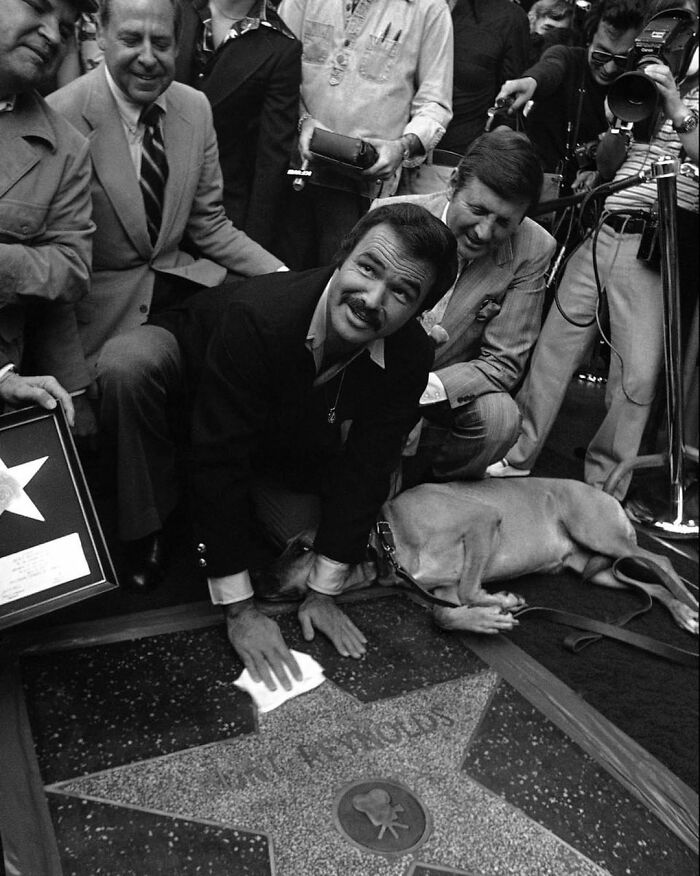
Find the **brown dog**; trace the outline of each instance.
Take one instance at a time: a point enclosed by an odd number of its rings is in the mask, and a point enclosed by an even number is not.
[[[635,531],[615,498],[575,480],[531,478],[488,480],[419,485],[386,502],[381,512],[393,531],[398,564],[425,589],[454,604],[454,608],[434,606],[435,620],[444,628],[489,633],[512,629],[517,621],[510,612],[524,605],[522,598],[508,592],[490,593],[481,585],[506,581],[531,573],[555,573],[569,568],[601,586],[624,587],[612,573],[611,562],[627,556],[651,561],[661,570],[666,585],[638,582],[642,588],[665,605],[681,628],[698,634],[698,604],[667,559],[637,546]],[[276,598],[303,594],[312,558],[310,533],[294,538],[272,569],[272,596]],[[351,569],[348,590],[367,585],[378,579],[377,566],[369,561]],[[383,576],[382,583],[395,583]]]

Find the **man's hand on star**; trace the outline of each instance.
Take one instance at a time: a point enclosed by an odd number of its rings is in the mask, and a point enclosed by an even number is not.
[[[286,691],[292,687],[287,670],[297,682],[302,680],[302,672],[286,644],[277,623],[258,610],[250,599],[242,603],[234,603],[225,607],[225,614],[229,641],[243,662],[254,682],[263,682],[271,692],[277,689],[276,679]]]
[[[366,653],[366,638],[362,633],[338,607],[335,602],[334,598],[311,590],[298,611],[298,617],[305,640],[310,642],[314,637],[316,629],[324,633],[342,656],[351,656],[358,659]]]
[[[74,407],[70,395],[53,376],[22,376],[11,371],[0,382],[0,399],[14,407],[19,407],[23,405],[36,404],[50,410],[55,409],[57,401],[61,403],[69,423],[72,427],[74,420]]]

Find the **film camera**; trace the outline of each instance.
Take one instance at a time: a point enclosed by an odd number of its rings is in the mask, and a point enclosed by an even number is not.
[[[649,64],[662,63],[668,66],[676,80],[682,79],[688,68],[697,40],[697,29],[695,17],[687,10],[673,8],[655,15],[636,39],[628,57],[627,71],[611,84],[608,91],[608,103],[611,112],[620,120],[633,123],[646,119],[655,113],[659,100],[659,94],[656,85],[642,70]]]

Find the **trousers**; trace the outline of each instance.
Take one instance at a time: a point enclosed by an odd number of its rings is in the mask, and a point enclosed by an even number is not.
[[[182,497],[187,454],[183,451],[188,441],[187,414],[183,390],[184,374],[180,348],[174,334],[159,326],[145,325],[112,339],[105,344],[98,363],[101,428],[108,451],[114,460],[116,471],[119,538],[124,541],[139,539],[162,528]],[[320,499],[316,494],[295,492],[261,475],[253,479],[251,494],[254,510],[267,536],[277,548],[283,548],[287,540],[305,530],[316,529],[320,519]]]
[[[586,482],[601,489],[617,463],[637,455],[654,396],[663,360],[663,297],[660,273],[635,257],[642,235],[616,232],[604,224],[599,233],[596,250],[600,279],[606,290],[610,323],[611,361],[605,395],[606,415],[586,451],[584,477]],[[557,307],[552,305],[533,352],[529,372],[516,398],[522,413],[522,426],[516,443],[506,454],[508,462],[516,468],[530,469],[539,455],[557,416],[573,374],[580,365],[598,331],[596,321],[586,327],[575,326],[564,318]],[[585,323],[595,315],[598,299],[593,263],[593,240],[588,240],[574,253],[564,274],[558,292],[559,303],[566,314],[577,323]],[[615,498],[624,499],[632,475],[619,482]]]
[[[488,465],[502,457],[515,440],[519,432],[521,418],[518,406],[511,396],[504,392],[491,392],[478,397],[464,405],[451,409],[446,405],[436,405],[434,412],[426,407],[417,456],[417,466],[429,472],[431,476],[441,481],[481,479]]]

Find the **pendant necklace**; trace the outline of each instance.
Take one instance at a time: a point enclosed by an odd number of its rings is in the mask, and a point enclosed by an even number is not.
[[[336,421],[336,411],[340,396],[346,371],[347,370],[343,369],[340,376],[339,384],[335,399],[332,406],[328,409],[327,420],[328,424],[333,425]]]

